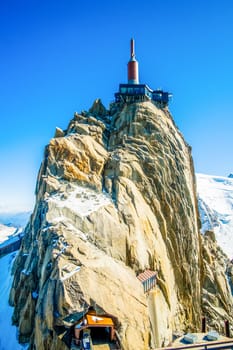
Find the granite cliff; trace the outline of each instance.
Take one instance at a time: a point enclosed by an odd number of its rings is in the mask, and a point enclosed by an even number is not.
[[[13,322],[18,325],[20,341],[30,343],[30,349],[65,349],[66,345],[57,331],[58,327],[65,326],[65,317],[91,306],[97,308],[99,312],[114,315],[123,350],[135,349],[142,350],[168,344],[172,340],[172,332],[194,331],[199,329],[202,312],[208,313],[209,321],[218,325],[226,318],[232,321],[229,311],[232,307],[231,293],[225,277],[226,264],[222,262],[219,251],[211,246],[211,235],[202,239],[199,233],[200,226],[195,187],[194,171],[190,149],[175,125],[167,108],[159,108],[151,102],[144,102],[121,105],[113,104],[108,112],[98,99],[88,112],[75,113],[66,130],[57,129],[54,137],[46,148],[44,158],[39,172],[36,190],[37,199],[33,213],[27,226],[23,242],[14,266],[14,279],[10,299],[14,309]],[[146,295],[136,275],[147,269],[157,272],[157,287]],[[213,258],[217,251],[218,259]]]

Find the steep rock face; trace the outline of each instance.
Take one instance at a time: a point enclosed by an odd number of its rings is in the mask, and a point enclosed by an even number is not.
[[[172,331],[199,330],[201,313],[201,288],[200,281],[204,280],[201,241],[198,231],[199,225],[192,160],[189,149],[167,110],[158,108],[150,102],[136,103],[121,107],[113,105],[109,115],[98,99],[88,113],[76,114],[65,131],[57,131],[55,137],[46,148],[44,160],[39,173],[36,191],[37,201],[25,234],[22,246],[14,266],[15,277],[11,293],[11,303],[15,306],[13,320],[19,327],[20,341],[30,341],[31,349],[64,349],[65,345],[55,328],[64,324],[64,318],[72,313],[85,310],[89,305],[97,308],[99,313],[109,313],[117,319],[117,329],[124,349],[145,349],[169,343],[172,337]],[[146,269],[158,271],[157,286],[155,290],[146,295],[136,275]]]
[[[159,271],[158,281],[169,310],[164,317],[167,321],[169,330],[183,323],[186,327],[196,325],[199,314],[199,308],[198,301],[200,297],[199,274],[198,266],[199,262],[199,251],[196,202],[193,187],[193,174],[192,163],[188,147],[174,125],[168,112],[158,109],[150,103],[134,104],[126,107],[115,117],[114,128],[109,141],[109,147],[112,152],[111,157],[105,170],[105,186],[117,199],[118,211],[122,213],[123,219],[130,228],[127,243],[128,250],[127,255],[128,264],[135,270],[143,270],[146,266]],[[193,255],[189,250],[192,246]],[[158,332],[166,336],[165,332]],[[162,338],[159,343],[163,342]]]
[[[202,254],[203,258],[203,279],[202,284],[203,288],[202,295],[202,306],[203,314],[206,318],[209,329],[215,329],[219,332],[223,334],[225,325],[223,321],[228,320],[232,330],[233,318],[232,316],[233,302],[231,295],[231,287],[232,283],[231,278],[232,265],[227,257],[217,244],[214,233],[208,230],[203,237],[202,235],[202,244],[203,250]],[[229,277],[229,283],[226,277],[226,272]]]

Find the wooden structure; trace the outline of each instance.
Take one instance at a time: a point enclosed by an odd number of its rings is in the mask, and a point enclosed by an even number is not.
[[[144,293],[148,292],[156,286],[156,279],[157,273],[154,271],[148,270],[143,271],[145,272],[140,273],[137,277],[142,284],[143,285]]]

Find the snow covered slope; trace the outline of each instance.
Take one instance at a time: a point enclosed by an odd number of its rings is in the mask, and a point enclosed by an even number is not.
[[[213,230],[215,233],[217,241],[220,246],[231,260],[233,257],[233,178],[207,175],[201,174],[196,174],[199,206],[202,224],[202,232],[209,230]]]
[[[13,311],[13,308],[9,306],[8,302],[10,289],[11,289],[12,280],[13,276],[11,274],[11,270],[14,258],[17,253],[12,253],[0,258],[0,272],[1,270],[0,279],[0,338],[0,350],[15,350],[26,349],[28,345],[22,345],[18,343],[17,338],[17,328],[11,325],[11,319]]]
[[[16,252],[14,252],[4,256],[0,258],[0,325],[0,350],[17,350],[26,349],[28,345],[22,345],[18,343],[17,338],[17,328],[11,325],[11,319],[13,311],[13,308],[9,306],[8,302],[12,281],[13,276],[11,274],[11,270],[14,258],[15,258]],[[29,218],[31,212],[13,213],[8,213],[0,213],[0,246],[7,244],[17,238],[17,236],[21,233]]]
[[[0,222],[0,244],[9,239],[9,237],[12,237],[17,229],[15,227],[9,226],[11,227],[1,224]]]
[[[0,213],[0,247],[4,246],[2,245],[7,245],[12,242],[19,239],[19,235],[23,232],[23,228],[24,228],[28,220],[29,220],[30,212],[23,212],[21,213]]]

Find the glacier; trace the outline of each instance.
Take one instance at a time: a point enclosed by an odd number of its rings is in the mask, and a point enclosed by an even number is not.
[[[233,177],[226,177],[207,175],[198,173],[196,176],[199,210],[202,224],[201,232],[203,233],[208,230],[214,231],[218,244],[231,260],[233,258],[233,246],[232,242],[233,236]]]

